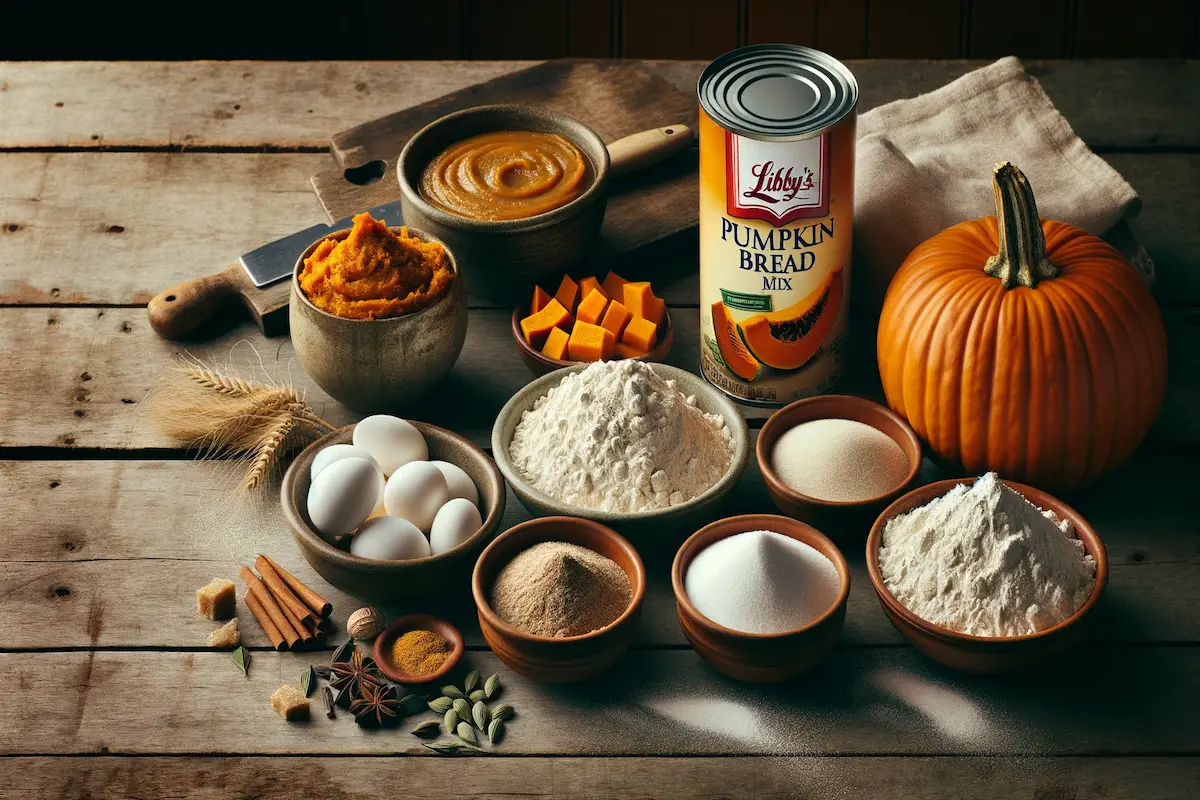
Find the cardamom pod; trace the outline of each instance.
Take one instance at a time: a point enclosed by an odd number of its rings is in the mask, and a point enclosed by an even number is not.
[[[461,721],[454,709],[446,710],[443,720],[443,728],[447,734],[454,734],[458,724]]]
[[[484,689],[486,698],[490,700],[498,693],[501,687],[498,675],[494,674],[485,680]]]
[[[489,741],[493,744],[498,744],[503,737],[504,733],[504,722],[500,719],[493,719],[488,726],[487,733]]]
[[[510,719],[514,716],[515,712],[512,706],[507,704],[498,704],[491,709],[490,716],[492,720],[506,720]]]
[[[477,669],[468,673],[464,683],[464,689],[465,693],[470,694],[478,685],[480,676]]]
[[[427,704],[429,709],[434,712],[439,714],[443,714],[452,707],[453,700],[447,696],[443,696],[431,701]]]
[[[471,703],[475,703],[483,701],[486,697],[484,690],[476,689],[469,694],[468,699]]]
[[[439,723],[435,720],[427,720],[414,728],[409,732],[413,735],[422,738],[434,738],[440,733]]]
[[[463,741],[473,746],[478,746],[478,739],[474,730],[468,722],[460,722],[456,729],[456,735]]]
[[[474,704],[472,711],[472,718],[477,728],[481,731],[486,731],[489,718],[489,710],[485,703],[481,701]]]
[[[232,659],[234,664],[248,677],[248,668],[251,661],[250,651],[246,650],[244,646],[238,646],[232,653]]]
[[[462,698],[453,700],[453,708],[462,720],[470,720],[472,717],[471,707],[468,701]]]
[[[441,754],[454,755],[466,752],[476,752],[480,751],[480,747],[470,745],[463,742],[450,740],[440,740],[427,743],[422,743],[424,747]]]
[[[300,685],[302,691],[306,697],[309,697],[318,686],[318,679],[316,671],[314,667],[310,666],[303,674],[301,678]]]
[[[441,688],[442,694],[452,699],[465,699],[465,693],[456,686],[452,685],[448,685]]]

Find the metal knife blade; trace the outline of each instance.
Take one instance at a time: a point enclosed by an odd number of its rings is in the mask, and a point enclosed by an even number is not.
[[[335,231],[351,227],[353,215],[337,221],[330,225],[318,224],[256,248],[242,255],[239,260],[254,285],[260,289],[290,276],[298,258],[308,246],[319,238]],[[366,210],[375,218],[394,226],[403,224],[399,200]]]

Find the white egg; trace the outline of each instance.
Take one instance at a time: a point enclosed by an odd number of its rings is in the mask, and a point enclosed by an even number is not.
[[[388,514],[406,519],[424,532],[428,532],[438,511],[450,498],[447,483],[441,471],[428,461],[418,461],[405,464],[396,470],[387,481],[384,491],[384,503]]]
[[[435,460],[430,462],[442,472],[447,482],[450,499],[463,498],[478,506],[479,502],[479,494],[476,486],[468,474],[462,468],[445,461]]]
[[[390,515],[372,519],[363,524],[351,540],[350,550],[353,555],[376,560],[407,560],[423,558],[431,555],[430,546],[424,535],[410,521]]]
[[[351,532],[365,521],[374,509],[384,485],[384,479],[377,466],[372,462],[362,458],[351,457],[336,461],[326,466],[311,484],[307,501],[309,517],[313,524],[325,539],[331,541],[336,537]]]
[[[379,467],[377,460],[365,449],[349,444],[334,444],[324,448],[317,453],[312,462],[310,470],[310,478],[315,479],[326,467],[335,462],[350,457],[364,458]]]
[[[475,504],[465,498],[452,498],[437,513],[431,526],[430,543],[433,555],[448,551],[465,541],[478,531],[482,524],[481,514]]]
[[[372,455],[385,475],[389,476],[405,463],[428,460],[428,447],[421,433],[410,423],[397,417],[386,415],[373,415],[365,418],[356,425],[353,434],[353,444],[366,450]]]

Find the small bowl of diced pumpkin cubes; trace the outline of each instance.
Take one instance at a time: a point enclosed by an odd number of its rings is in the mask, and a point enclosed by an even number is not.
[[[575,279],[565,275],[552,295],[539,286],[534,288],[529,308],[515,308],[512,319],[512,330],[523,360],[536,376],[561,368],[587,362],[632,359],[660,362],[666,358],[673,340],[672,323],[664,301],[655,295],[649,281],[628,281],[610,271],[602,282],[594,277]]]

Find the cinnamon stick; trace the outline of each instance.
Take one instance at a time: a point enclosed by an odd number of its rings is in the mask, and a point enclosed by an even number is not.
[[[314,641],[315,635],[306,623],[296,618],[290,609],[286,604],[280,603],[279,605],[280,609],[292,627],[300,636],[302,644],[308,645]]]
[[[291,574],[265,555],[259,556],[272,567],[283,581],[303,602],[309,608],[319,617],[328,617],[332,611],[332,604],[306,586]]]
[[[270,640],[274,648],[278,651],[287,650],[287,645],[278,627],[273,623],[256,596],[251,591],[247,590],[242,599],[245,604],[252,614],[259,625]]]
[[[249,567],[241,566],[240,573],[249,590],[253,593],[263,607],[267,615],[276,626],[291,649],[302,639],[300,632],[293,628],[290,622],[276,602],[267,588]]]
[[[315,622],[316,614],[296,596],[283,580],[276,570],[272,562],[264,556],[259,555],[255,563],[262,580],[282,607],[289,612],[292,619],[302,623]]]

